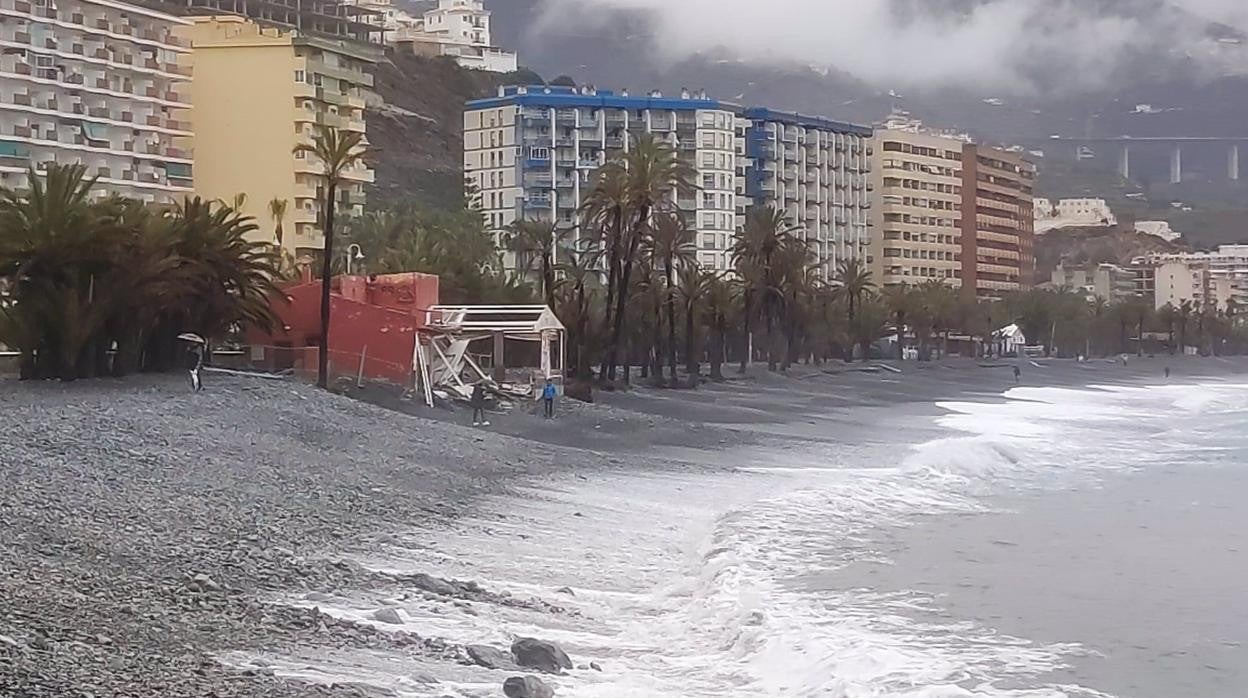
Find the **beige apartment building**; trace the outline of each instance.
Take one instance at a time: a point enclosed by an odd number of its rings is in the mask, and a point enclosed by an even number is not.
[[[25,187],[28,170],[43,171],[52,163],[85,165],[87,176],[96,178],[97,190],[150,202],[171,203],[192,192],[193,155],[176,144],[191,135],[182,114],[188,105],[184,88],[189,76],[183,63],[190,46],[174,33],[187,22],[173,15],[126,3],[101,0],[0,0],[0,185],[13,188]]]
[[[266,239],[275,240],[276,224],[269,212],[271,200],[287,201],[287,214],[283,224],[282,248],[298,257],[323,249],[322,219],[323,197],[322,164],[312,156],[292,153],[297,143],[311,143],[317,123],[333,126],[344,131],[365,132],[365,93],[374,83],[368,71],[380,54],[376,46],[265,26],[237,16],[195,17],[188,31],[193,49],[190,60],[195,74],[190,86],[191,145],[198,156],[194,179],[195,192],[204,197],[230,200],[242,193],[246,198],[243,211],[257,220]],[[365,185],[374,181],[374,172],[363,163],[346,173],[346,184],[340,189],[338,210],[344,215],[362,212]]]
[[[961,260],[962,246],[960,225],[962,198],[962,151],[964,143],[956,139],[898,130],[877,130],[871,141],[876,165],[872,174],[872,183],[878,207],[877,229],[881,238],[879,274],[883,285],[918,284],[931,280],[941,280],[956,288],[961,287]]]

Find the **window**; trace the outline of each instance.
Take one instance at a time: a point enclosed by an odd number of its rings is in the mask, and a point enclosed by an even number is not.
[[[302,83],[306,82],[306,78],[304,70],[295,70],[294,73],[294,81],[297,83]]]

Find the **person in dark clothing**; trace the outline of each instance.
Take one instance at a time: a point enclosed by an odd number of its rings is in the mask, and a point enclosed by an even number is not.
[[[190,371],[191,385],[194,392],[199,392],[203,390],[202,375],[202,370],[204,363],[205,348],[203,344],[196,343],[191,346],[190,351],[194,357],[194,363]]]
[[[486,400],[484,382],[477,382],[474,386],[471,394],[470,403],[473,409],[473,426],[491,426],[485,416],[485,408]]]
[[[1013,366],[1013,373],[1016,383],[1016,384],[1020,382],[1021,378],[1021,369],[1017,366]]]
[[[542,398],[544,405],[544,414],[546,419],[551,419],[554,415],[554,405],[557,394],[557,390],[552,380],[548,378],[542,392]]]

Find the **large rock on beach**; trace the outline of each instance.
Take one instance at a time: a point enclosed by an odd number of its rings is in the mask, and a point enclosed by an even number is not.
[[[383,608],[373,613],[373,618],[380,622],[395,625],[401,625],[405,622],[397,609],[389,608]]]
[[[535,676],[509,677],[503,684],[503,694],[509,698],[553,698],[555,690]]]
[[[500,649],[483,645],[468,645],[465,649],[469,657],[476,665],[492,669],[505,670],[515,670],[519,668],[510,653]]]
[[[564,670],[573,668],[573,663],[566,653],[556,644],[549,642],[531,638],[519,638],[512,644],[511,651],[517,663],[523,667],[535,669],[547,673],[557,674]]]

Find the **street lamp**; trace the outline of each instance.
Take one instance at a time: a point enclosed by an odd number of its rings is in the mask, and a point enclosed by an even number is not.
[[[346,250],[346,273],[348,276],[352,275],[353,262],[357,262],[364,261],[365,257],[362,253],[362,249],[359,244],[352,243]]]

